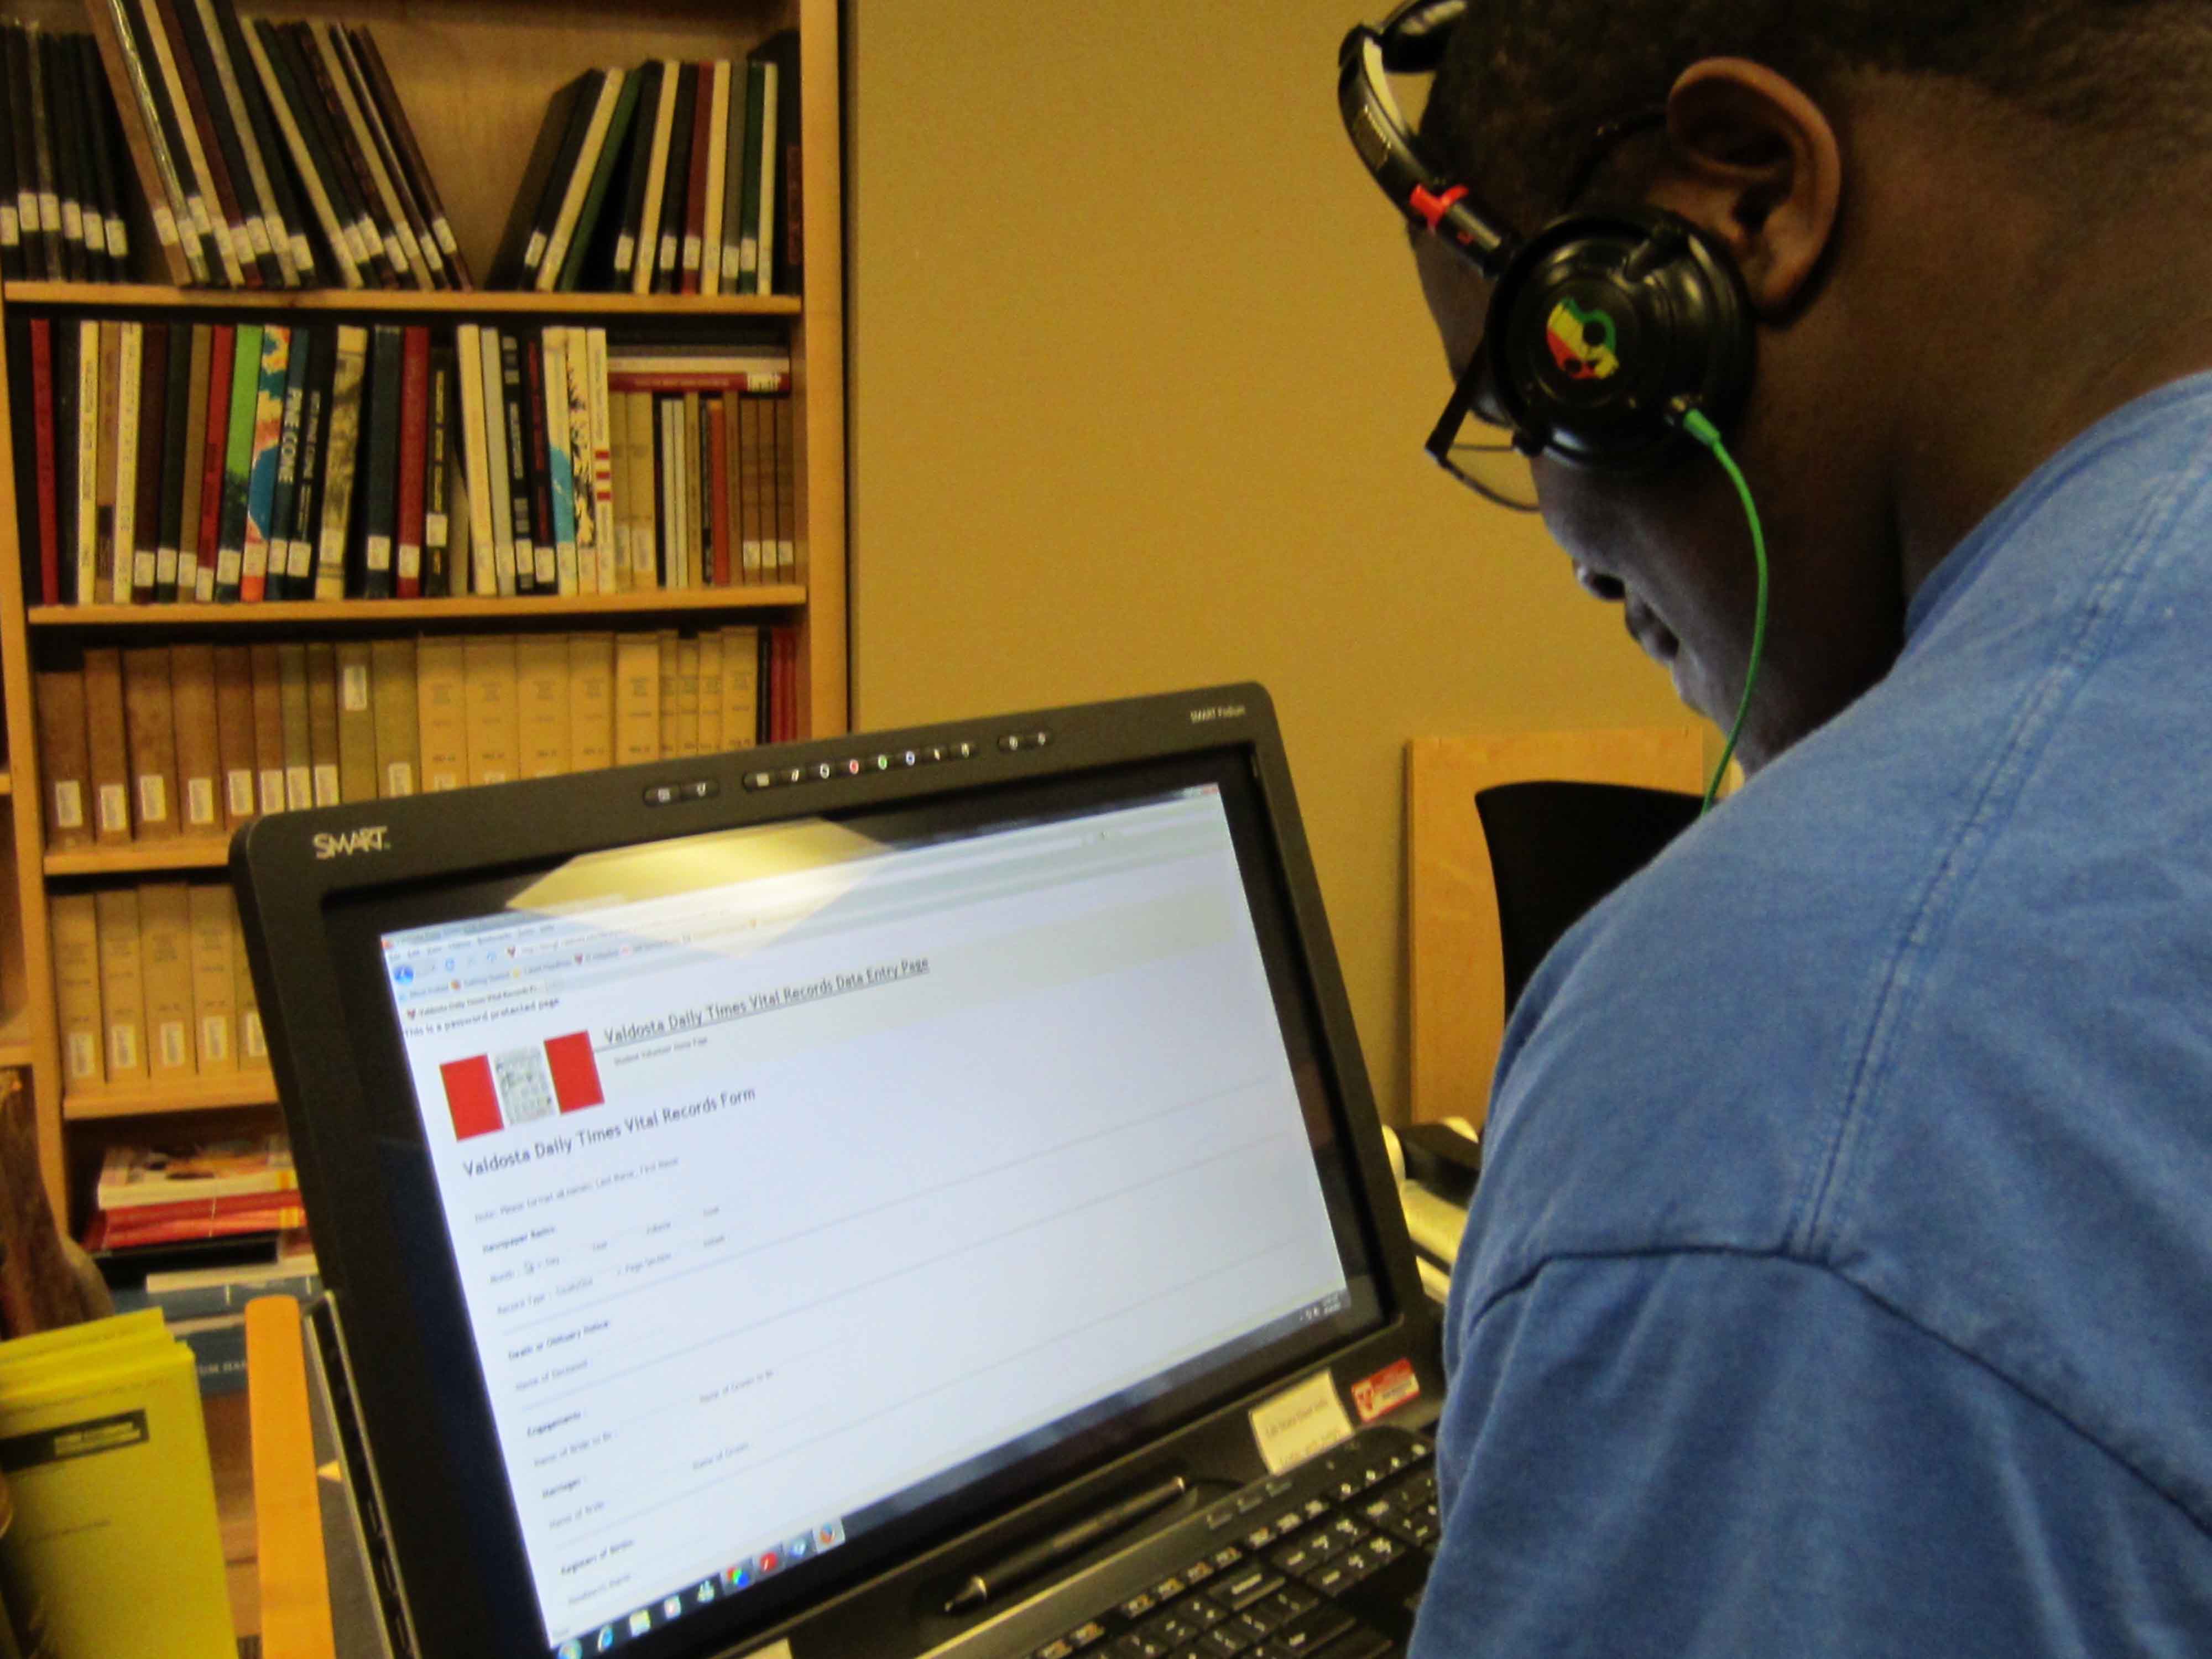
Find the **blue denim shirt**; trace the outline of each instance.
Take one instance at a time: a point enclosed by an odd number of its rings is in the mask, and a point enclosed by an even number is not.
[[[1440,1437],[1445,1532],[1413,1645],[1416,1659],[1511,1656],[2202,1654],[2212,1650],[2212,375],[2176,383],[2113,414],[2051,459],[1949,556],[1911,602],[1905,653],[1879,686],[1770,768],[1572,931],[1535,975],[1507,1031],[1492,1112],[1487,1165],[1455,1274],[1445,1349],[1452,1381]]]

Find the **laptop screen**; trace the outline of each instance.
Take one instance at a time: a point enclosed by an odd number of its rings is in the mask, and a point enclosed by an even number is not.
[[[393,1187],[397,1225],[436,1228],[450,1273],[417,1287],[465,1324],[472,1364],[447,1367],[455,1413],[487,1424],[544,1651],[600,1652],[819,1595],[1009,1490],[1102,1455],[1378,1324],[1384,1314],[1372,1245],[1361,1224],[1250,776],[1224,751],[862,812],[799,817],[592,852],[543,867],[339,901],[331,908],[358,1047],[381,1054],[406,1098],[388,1103],[428,1177]]]

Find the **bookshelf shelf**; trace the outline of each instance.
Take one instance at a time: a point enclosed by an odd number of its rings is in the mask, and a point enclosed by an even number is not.
[[[228,861],[228,836],[182,836],[111,846],[47,852],[42,863],[48,876],[112,876],[222,867]]]
[[[280,291],[180,289],[164,285],[19,281],[7,283],[0,295],[9,305],[66,307],[74,311],[208,310],[246,313],[370,313],[386,315],[562,317],[792,318],[802,313],[799,296],[524,293],[488,290],[421,292],[388,289]]]
[[[27,1005],[15,1009],[0,1018],[0,1066],[27,1066],[33,1063],[33,1049],[31,1013]]]
[[[81,629],[216,627],[223,629],[321,623],[368,625],[385,623],[453,622],[509,622],[544,617],[649,616],[799,607],[808,601],[804,583],[678,590],[655,590],[551,599],[456,599],[266,602],[250,605],[204,605],[42,606],[30,609],[27,621],[33,629]]]
[[[169,1084],[65,1091],[61,1111],[65,1121],[78,1121],[196,1112],[276,1104],[277,1097],[272,1073],[263,1070],[252,1070],[220,1077]]]

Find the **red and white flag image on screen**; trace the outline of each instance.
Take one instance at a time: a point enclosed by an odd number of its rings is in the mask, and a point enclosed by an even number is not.
[[[447,1062],[441,1066],[441,1078],[456,1136],[461,1139],[604,1103],[605,1097],[587,1033],[580,1031],[547,1040],[543,1043]]]

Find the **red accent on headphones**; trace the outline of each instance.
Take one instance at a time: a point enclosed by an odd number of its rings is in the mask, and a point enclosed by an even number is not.
[[[1437,231],[1441,221],[1449,210],[1468,192],[1464,185],[1453,185],[1439,195],[1431,194],[1425,186],[1417,184],[1413,186],[1409,201],[1410,208],[1425,221],[1432,232]]]

